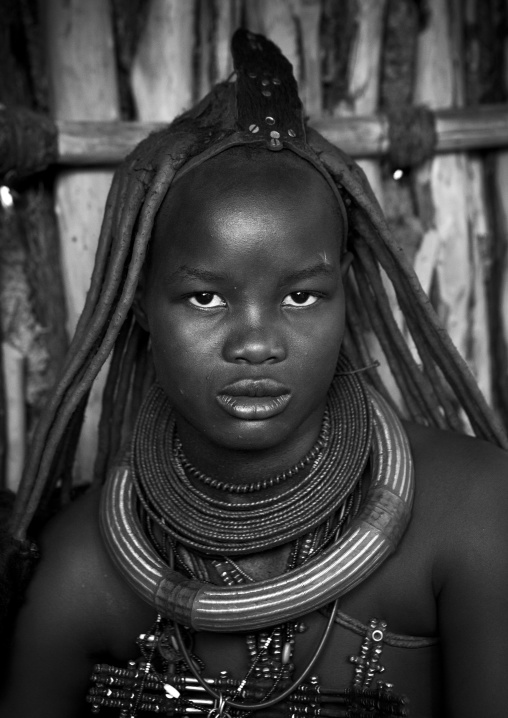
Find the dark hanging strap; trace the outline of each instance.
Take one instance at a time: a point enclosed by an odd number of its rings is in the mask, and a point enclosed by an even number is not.
[[[57,157],[57,129],[53,121],[43,115],[21,108],[0,108],[0,176],[6,182],[22,178],[43,170],[55,161]]]
[[[389,130],[389,161],[392,168],[406,169],[420,164],[434,155],[436,142],[435,115],[429,108],[422,106],[404,106],[388,112]]]

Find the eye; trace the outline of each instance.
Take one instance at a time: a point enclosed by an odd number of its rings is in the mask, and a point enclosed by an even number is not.
[[[211,309],[226,306],[226,303],[220,295],[212,292],[199,292],[188,297],[189,302],[194,306],[203,309]]]
[[[282,303],[283,306],[298,307],[306,307],[310,306],[314,304],[318,301],[319,297],[315,294],[310,292],[304,291],[297,291],[293,292],[285,297]]]

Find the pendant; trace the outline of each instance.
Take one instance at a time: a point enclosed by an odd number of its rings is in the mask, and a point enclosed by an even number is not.
[[[387,626],[385,622],[373,618],[370,622],[358,656],[350,656],[349,661],[355,665],[355,676],[353,684],[355,688],[370,688],[376,673],[383,673],[385,669],[379,662],[382,654],[384,637]]]
[[[184,660],[182,655],[178,648],[174,634],[167,626],[166,628],[159,637],[157,647],[162,658],[170,664],[175,664]]]
[[[207,713],[207,718],[232,718],[231,714],[225,710],[226,702],[222,694],[223,693],[219,693],[219,698],[215,702],[214,707]]]

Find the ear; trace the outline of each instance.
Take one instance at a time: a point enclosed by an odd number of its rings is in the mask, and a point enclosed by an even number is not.
[[[135,318],[140,325],[145,331],[149,332],[149,328],[148,323],[145,305],[145,296],[146,274],[144,266],[140,273],[132,307]]]
[[[341,259],[341,274],[343,281],[347,275],[352,262],[354,257],[351,252],[345,252]]]

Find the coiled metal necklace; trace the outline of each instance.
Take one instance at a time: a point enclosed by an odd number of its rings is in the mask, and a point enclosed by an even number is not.
[[[161,530],[182,545],[208,555],[238,555],[258,552],[293,541],[322,523],[338,509],[363,474],[370,452],[372,433],[371,406],[362,381],[356,373],[350,373],[350,363],[343,356],[338,367],[340,374],[330,387],[326,412],[317,444],[311,449],[309,461],[305,458],[290,470],[266,483],[266,487],[283,482],[288,485],[279,493],[265,492],[265,486],[254,488],[260,498],[243,504],[211,495],[194,484],[187,474],[181,458],[182,450],[177,438],[175,417],[165,393],[156,384],[150,392],[140,412],[133,436],[131,466],[136,493],[144,511]],[[308,473],[291,482],[302,464],[311,466]],[[229,485],[223,485],[224,492],[228,491]]]

